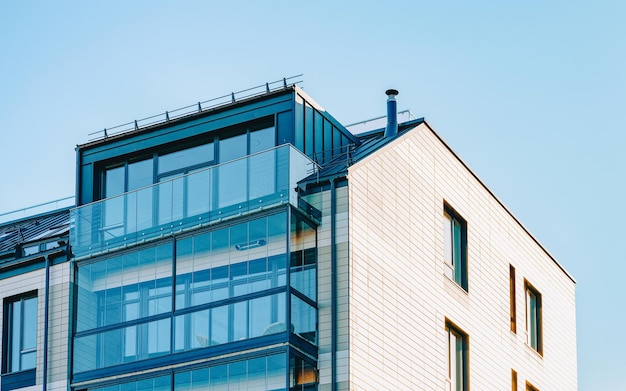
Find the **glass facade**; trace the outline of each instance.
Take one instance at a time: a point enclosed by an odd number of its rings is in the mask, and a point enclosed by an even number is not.
[[[115,141],[104,151],[87,147],[79,151],[81,162],[79,193],[80,206],[71,211],[70,241],[74,258],[76,288],[72,348],[72,387],[99,390],[223,389],[274,390],[311,390],[317,388],[317,224],[322,214],[298,196],[298,183],[320,169],[313,159],[324,161],[335,157],[349,141],[341,126],[319,107],[295,92],[292,101],[276,99],[276,112],[264,105],[231,117],[217,112],[214,124],[203,117],[162,133],[160,128],[148,136],[139,133],[117,150]],[[122,374],[125,380],[111,380]],[[157,371],[146,375],[145,369]]]
[[[93,391],[182,391],[207,390],[223,391],[232,390],[263,391],[292,391],[315,390],[318,379],[317,371],[313,363],[296,355],[289,358],[287,352],[276,352],[263,355],[257,355],[228,362],[220,362],[197,365],[189,369],[185,368],[165,371],[151,377],[128,380],[107,385],[78,389]]]
[[[161,177],[161,183],[120,194],[112,194],[111,198],[79,207],[71,211],[72,228],[69,234],[74,255],[79,258],[146,241],[191,228],[197,228],[225,218],[233,217],[285,203],[298,206],[298,195],[293,191],[299,181],[315,172],[317,165],[291,146],[285,145],[210,167],[187,173]],[[262,134],[264,129],[250,134],[259,133],[257,138],[252,138],[255,148],[263,148],[270,143]],[[123,182],[123,173],[115,171],[114,178]],[[112,188],[117,192],[121,191],[118,185],[111,184],[108,189]],[[225,160],[239,155],[226,155]]]
[[[209,357],[214,347],[237,351],[263,346],[268,336],[283,335],[279,338],[286,342],[293,333],[305,344],[315,347],[317,340],[316,277],[316,229],[294,211],[282,208],[277,212],[189,234],[175,236],[162,242],[98,260],[77,262],[77,297],[73,359],[73,374],[82,373],[146,360],[170,357],[170,362],[175,363],[186,359],[181,354],[207,348]],[[257,360],[248,362],[246,369],[239,372],[228,364],[227,382],[241,382],[262,389],[277,375]],[[192,375],[188,372],[176,376],[181,387],[193,387]],[[285,389],[286,370],[281,370],[281,382],[273,389]],[[207,376],[222,371],[217,367],[206,371]],[[290,259],[290,271],[286,269]]]

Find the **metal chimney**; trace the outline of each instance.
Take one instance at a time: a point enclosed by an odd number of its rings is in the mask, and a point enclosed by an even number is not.
[[[387,124],[385,132],[385,137],[392,137],[396,135],[398,131],[397,112],[397,108],[396,95],[398,95],[398,91],[394,89],[389,89],[385,92],[388,97],[387,102]]]

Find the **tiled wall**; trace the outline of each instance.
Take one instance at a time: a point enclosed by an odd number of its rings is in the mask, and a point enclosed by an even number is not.
[[[446,318],[469,335],[469,357],[470,387],[475,390],[511,390],[511,368],[518,372],[518,385],[528,381],[541,390],[577,390],[575,284],[556,263],[527,233],[426,125],[422,124],[372,155],[351,167],[349,173],[349,219],[350,223],[349,304],[349,378],[352,390],[392,389],[445,390],[447,375]],[[443,210],[444,200],[467,221],[468,293],[445,276],[443,257]],[[525,344],[525,278],[543,295],[543,357]],[[511,332],[509,313],[509,263],[516,267],[517,333]]]
[[[67,262],[50,267],[50,290],[48,356],[48,390],[67,390],[67,373],[69,341],[68,337],[69,317],[69,297],[70,263]],[[43,382],[43,362],[45,291],[45,269],[40,269],[0,281],[0,297],[5,298],[37,290],[38,294],[38,318],[36,386],[30,388],[40,390]],[[0,311],[0,330],[3,330],[2,325],[4,321],[2,311]]]

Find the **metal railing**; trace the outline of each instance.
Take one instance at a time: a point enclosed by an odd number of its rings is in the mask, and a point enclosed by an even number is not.
[[[359,134],[371,130],[379,129],[385,127],[387,115],[384,115],[373,118],[346,125],[346,129],[350,130],[354,134]],[[398,123],[405,122],[416,119],[418,118],[412,113],[410,109],[398,111]]]
[[[161,123],[166,123],[172,120],[209,110],[221,106],[235,103],[238,101],[286,88],[303,82],[303,80],[292,80],[304,76],[302,74],[297,75],[270,82],[239,91],[207,100],[198,102],[193,104],[147,117],[94,132],[88,134],[88,136],[98,135],[88,141],[95,141],[105,139],[111,136],[116,135]]]
[[[75,197],[73,196],[63,198],[32,206],[0,214],[0,224],[8,222],[15,221],[45,213],[65,208],[69,208],[75,206]]]

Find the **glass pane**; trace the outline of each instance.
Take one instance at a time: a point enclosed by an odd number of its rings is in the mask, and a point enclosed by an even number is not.
[[[252,359],[248,360],[248,371],[247,382],[248,380],[247,389],[249,391],[263,391],[267,390],[266,385],[266,369],[267,362],[266,357],[259,357],[261,358]]]
[[[277,191],[276,176],[276,153],[273,151],[269,151],[262,154],[254,155],[249,158],[249,200],[252,202],[258,202],[263,200],[257,200],[257,199],[271,195]]]
[[[291,297],[291,321],[293,329],[293,333],[305,339],[314,344],[316,344],[316,332],[317,314],[315,308],[314,308],[293,294]]]
[[[222,307],[213,308],[211,311],[211,345],[223,344],[229,341],[228,336],[228,306],[220,306]]]
[[[307,102],[305,105],[305,124],[304,128],[305,140],[305,144],[304,153],[310,157],[314,151],[313,138],[314,131],[313,126],[313,114],[314,110]]]
[[[11,334],[11,360],[10,371],[20,371],[21,338],[21,330],[22,308],[22,301],[17,301],[11,304],[12,309]]]
[[[119,167],[113,168],[106,170],[105,175],[105,191],[104,198],[109,198],[124,193],[125,189],[125,169],[124,165]]]
[[[158,214],[159,212],[159,224],[166,224],[183,218],[184,198],[184,179],[181,173],[174,175],[160,178],[158,187],[159,207]]]
[[[144,160],[128,164],[128,186],[127,191],[130,191],[142,188],[153,184],[153,159]]]
[[[252,154],[266,150],[275,147],[275,127],[270,127],[268,128],[252,131],[250,133],[250,154]]]
[[[36,367],[36,351],[31,351],[33,352],[24,353],[21,358],[21,369],[19,370],[24,370],[31,369]]]
[[[210,374],[209,383],[211,387],[215,387],[215,389],[223,389],[223,390],[227,389],[228,375],[228,368],[227,363],[223,365],[215,366],[210,368]]]
[[[242,159],[230,163],[218,166],[215,173],[218,175],[218,208],[223,208],[245,202],[247,198],[247,191],[248,173],[247,171],[248,163],[246,159]]]
[[[233,334],[232,341],[238,341],[243,340],[248,338],[248,334],[247,330],[248,322],[247,320],[248,316],[248,302],[242,302],[231,305],[233,313]]]
[[[214,161],[214,147],[212,142],[210,143],[159,156],[158,161],[158,172],[159,174],[168,172],[181,170],[187,167],[191,167],[197,165]]]
[[[315,154],[313,160],[317,162],[322,158],[323,144],[324,140],[323,139],[323,117],[319,112],[315,111],[314,126],[314,140],[315,146],[314,150]]]
[[[452,257],[452,223],[451,218],[448,214],[444,213],[443,229],[444,243],[444,258],[447,263],[451,265],[453,264]]]
[[[37,306],[38,300],[36,296],[32,298],[26,299],[23,302],[24,307],[23,312],[23,321],[22,326],[23,333],[22,346],[22,350],[32,349],[36,348],[37,328]]]
[[[462,246],[462,227],[458,220],[453,219],[453,246],[454,244],[453,253],[453,261],[455,277],[456,282],[462,285],[463,283],[463,278],[464,264]]]
[[[205,169],[201,171],[194,172],[186,177],[186,199],[187,203],[186,210],[186,217],[194,216],[210,212],[211,203],[212,171],[213,170]]]
[[[246,156],[248,151],[247,144],[247,134],[243,133],[235,136],[219,140],[219,151],[220,157],[219,162],[222,163],[226,162]]]
[[[286,354],[278,354],[278,355],[267,356],[267,390],[285,389],[286,385],[287,359]]]

